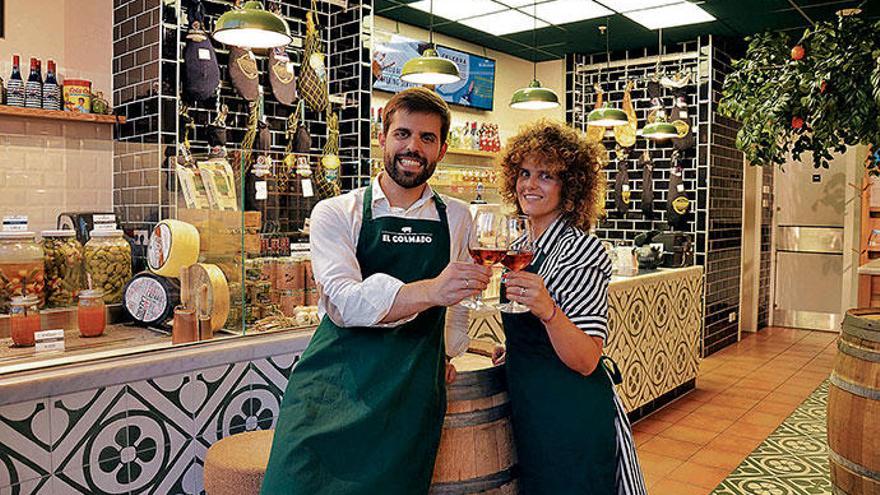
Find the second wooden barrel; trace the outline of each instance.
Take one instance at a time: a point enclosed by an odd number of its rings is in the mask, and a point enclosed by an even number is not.
[[[880,309],[852,309],[846,312],[838,342],[838,352],[830,381],[827,417],[828,442],[832,482],[835,488],[835,494],[880,494]]]
[[[505,375],[502,366],[493,366],[490,358],[469,352],[453,360],[458,373],[456,381],[448,387],[448,404],[430,492],[437,495],[458,495],[473,494],[496,495],[512,495],[518,493],[515,472],[516,457],[510,420],[510,406],[508,401]]]

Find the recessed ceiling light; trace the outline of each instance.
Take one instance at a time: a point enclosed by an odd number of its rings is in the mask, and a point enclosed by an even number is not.
[[[641,10],[666,5],[677,3],[679,3],[683,0],[596,0],[601,4],[619,13],[629,12],[636,10]]]
[[[545,3],[536,5],[537,17],[552,24],[563,24],[615,14],[614,12],[590,0],[556,0]]]
[[[623,15],[651,30],[672,27],[701,23],[715,20],[715,17],[696,5],[688,2],[684,2],[676,4],[625,13]]]
[[[534,0],[497,0],[507,6],[512,8],[531,7],[535,3]],[[538,2],[545,1],[547,0],[538,0]]]
[[[507,10],[507,11],[466,19],[459,22],[464,25],[498,36],[513,33],[531,30],[535,27],[542,28],[549,25],[539,19],[535,25],[535,18],[515,10]]]
[[[505,10],[505,6],[491,0],[445,0],[433,2],[433,14],[448,19],[456,21],[462,19]],[[430,12],[431,4],[431,0],[422,0],[412,3],[406,5],[413,8],[426,12]]]

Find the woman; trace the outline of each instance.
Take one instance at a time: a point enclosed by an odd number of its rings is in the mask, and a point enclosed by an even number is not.
[[[598,238],[586,233],[604,201],[604,177],[602,171],[607,156],[603,146],[588,143],[583,135],[560,123],[542,120],[527,126],[509,141],[501,160],[503,196],[531,219],[535,242],[535,259],[526,270],[506,274],[505,298],[526,305],[531,312],[516,314],[502,313],[506,340],[506,364],[514,434],[521,471],[520,487],[526,495],[645,494],[646,490],[637,459],[631,429],[624,410],[613,389],[610,374],[619,373],[611,361],[601,355],[607,335],[607,291],[611,270],[610,262]]]

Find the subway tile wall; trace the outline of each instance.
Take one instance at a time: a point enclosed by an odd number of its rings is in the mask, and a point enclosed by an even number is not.
[[[775,167],[764,167],[762,171],[762,206],[760,252],[759,290],[758,303],[758,329],[769,326],[769,316],[772,310],[771,287],[773,282],[772,261],[772,226],[774,209],[773,186]]]
[[[0,120],[0,186],[5,191],[0,197],[0,212],[4,215],[28,215],[30,229],[36,231],[56,228],[57,214],[68,211],[109,211],[112,207],[112,126],[83,122],[45,121],[4,116]]]

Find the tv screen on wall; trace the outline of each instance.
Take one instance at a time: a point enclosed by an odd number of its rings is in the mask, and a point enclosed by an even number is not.
[[[493,104],[495,73],[495,60],[437,45],[438,55],[454,62],[457,66],[462,77],[458,82],[436,86],[436,91],[448,103],[484,110],[493,110]],[[419,55],[427,47],[428,43],[411,39],[398,35],[393,35],[389,41],[374,44],[372,68],[373,89],[394,93],[417,85],[400,80],[400,74],[406,61]]]

